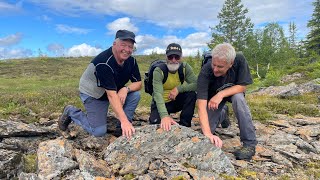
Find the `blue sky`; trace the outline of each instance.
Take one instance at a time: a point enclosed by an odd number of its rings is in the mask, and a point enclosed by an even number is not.
[[[164,50],[169,43],[174,42],[178,43],[182,46],[184,55],[194,55],[207,49],[207,44],[210,40],[211,34],[211,28],[219,23],[217,16],[223,5],[223,0],[144,0],[26,0],[16,1],[12,0],[0,1],[0,59],[35,57],[39,56],[39,52],[51,57],[62,56],[94,56],[112,45],[115,33],[119,29],[127,29],[132,31],[136,34],[137,48],[136,54],[164,53]],[[304,38],[309,31],[307,24],[311,17],[313,11],[312,0],[242,0],[243,5],[250,11],[247,15],[255,25],[256,30],[271,22],[277,22],[287,31],[289,22],[294,22],[297,26],[297,38]]]

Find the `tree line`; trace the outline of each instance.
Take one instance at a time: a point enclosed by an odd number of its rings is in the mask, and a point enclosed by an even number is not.
[[[311,18],[308,22],[307,27],[311,30],[306,37],[307,38],[298,40],[297,35],[297,27],[294,21],[289,23],[289,34],[286,38],[283,27],[279,23],[275,22],[268,23],[263,29],[254,29],[254,25],[251,21],[250,17],[247,17],[248,9],[244,7],[240,0],[226,0],[224,3],[220,13],[218,14],[219,24],[214,27],[211,27],[212,33],[212,38],[208,45],[211,50],[216,44],[224,42],[230,43],[235,47],[237,51],[242,51],[253,68],[254,65],[254,71],[259,78],[265,78],[266,75],[271,66],[276,67],[280,67],[283,65],[293,64],[302,59],[309,57],[319,57],[320,53],[320,0],[316,0],[312,3],[314,7],[313,13]]]

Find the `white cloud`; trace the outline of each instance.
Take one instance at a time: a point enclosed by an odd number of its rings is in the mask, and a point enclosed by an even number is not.
[[[218,24],[217,14],[221,11],[224,1],[225,0],[203,0],[200,2],[197,0],[182,0],[170,1],[170,3],[166,3],[161,0],[141,0],[137,1],[127,0],[109,0],[106,6],[106,0],[84,1],[56,0],[49,0],[45,1],[41,0],[29,0],[35,3],[39,4],[59,13],[70,14],[75,15],[85,13],[108,15],[123,14],[130,17],[131,16],[141,21],[144,21],[171,29],[184,28],[192,27],[200,31],[206,31],[210,28]],[[267,22],[296,21],[299,28],[303,18],[304,18],[312,13],[312,0],[281,0],[265,0],[263,1],[243,0],[244,7],[248,8],[249,12],[249,16],[255,24],[262,24]],[[306,28],[306,26],[301,26],[301,28]]]
[[[117,19],[114,21],[106,25],[106,28],[109,30],[109,34],[115,34],[117,30],[121,29],[125,29],[131,31],[135,33],[137,33],[139,29],[132,23],[130,22],[130,18],[126,17]]]
[[[117,17],[123,17],[107,23],[105,26],[109,34],[114,34],[119,29],[127,29],[136,33],[137,51],[138,54],[149,54],[153,52],[164,53],[164,49],[169,43],[174,42],[180,43],[183,49],[184,55],[195,55],[200,50],[207,49],[207,43],[211,38],[210,34],[211,32],[209,27],[213,27],[219,23],[217,16],[220,11],[225,0],[205,0],[201,1],[195,0],[180,0],[165,2],[162,0],[141,0],[137,1],[127,0],[108,0],[82,1],[60,0],[27,0],[22,2],[27,3],[31,2],[42,7],[48,12],[53,12],[55,15],[60,13],[68,16],[95,15],[104,17],[108,20]],[[306,22],[312,13],[313,5],[310,3],[314,0],[266,0],[262,1],[242,0],[245,8],[248,8],[249,12],[247,15],[258,28],[262,28],[266,23],[273,22],[279,22],[285,30],[289,22],[294,21],[297,27],[299,37],[304,37],[308,31]],[[86,34],[91,30],[60,24],[58,24],[55,29],[60,32],[67,33]],[[66,54],[77,54],[81,56],[82,51],[79,44],[69,49]],[[101,51],[101,48],[93,47],[84,43],[88,47],[81,47],[88,50],[92,48]],[[1,5],[4,4],[11,7],[18,7],[18,5],[12,5],[0,2],[0,11],[2,10]],[[190,33],[187,36],[185,32]],[[47,15],[42,18],[46,19]]]
[[[57,24],[56,26],[56,30],[60,33],[67,33],[82,34],[86,34],[91,31],[91,29],[87,29],[75,27],[73,27],[66,25],[61,24]]]
[[[14,49],[2,48],[0,46],[0,59],[15,59],[22,58],[31,57],[33,53],[32,52],[32,51],[28,49],[18,48]]]
[[[194,27],[201,30],[206,30],[210,25],[216,21],[217,10],[217,6],[222,6],[223,0],[214,1],[208,0],[199,2],[198,0],[190,0],[186,1],[182,0],[170,1],[170,3],[165,3],[161,0],[141,0],[137,1],[127,0],[109,0],[106,5],[106,0],[84,1],[56,0],[49,0],[45,1],[41,0],[29,0],[32,2],[50,9],[59,13],[71,16],[79,16],[83,13],[99,14],[106,15],[124,14],[144,21],[168,28],[181,28]]]
[[[165,53],[165,49],[163,48],[156,47],[152,49],[147,49],[143,50],[143,53],[142,54],[148,55],[156,53],[157,54],[164,54]]]
[[[15,4],[10,4],[5,2],[1,2],[0,0],[0,14],[5,14],[16,13],[21,11],[21,2],[19,2]]]
[[[87,43],[82,43],[84,44],[76,45],[67,50],[66,54],[64,55],[74,57],[91,56],[95,56],[99,54],[101,51],[102,53],[102,49],[98,48],[92,47],[91,46],[86,44]]]
[[[0,46],[9,46],[18,44],[22,39],[22,34],[20,33],[15,33],[17,34],[13,34],[2,38],[0,38]]]
[[[141,36],[137,36],[137,44],[136,44],[138,52],[139,53],[147,55],[154,53],[160,54],[164,54],[165,52],[166,47],[171,43],[177,43],[181,45],[184,57],[185,56],[192,56],[196,55],[199,50],[201,52],[200,53],[207,48],[207,44],[210,39],[209,37],[210,37],[208,33],[204,32],[197,32],[199,33],[194,33],[189,35],[185,38],[179,38],[175,36],[165,36],[160,39],[155,37],[151,35]]]

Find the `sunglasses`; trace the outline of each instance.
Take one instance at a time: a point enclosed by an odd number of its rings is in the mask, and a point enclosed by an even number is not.
[[[178,55],[173,55],[175,54],[167,56],[168,60],[173,60],[174,57],[176,60],[180,60],[180,56]]]

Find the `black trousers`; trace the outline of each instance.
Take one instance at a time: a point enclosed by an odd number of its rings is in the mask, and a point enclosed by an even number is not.
[[[174,101],[171,101],[167,103],[165,103],[166,108],[169,114],[171,113],[175,113],[181,111],[179,124],[187,127],[191,127],[191,122],[194,112],[196,100],[196,92],[193,91],[189,92],[179,93]],[[153,99],[151,106],[151,113],[149,119],[150,124],[160,124],[161,120],[156,104]]]

